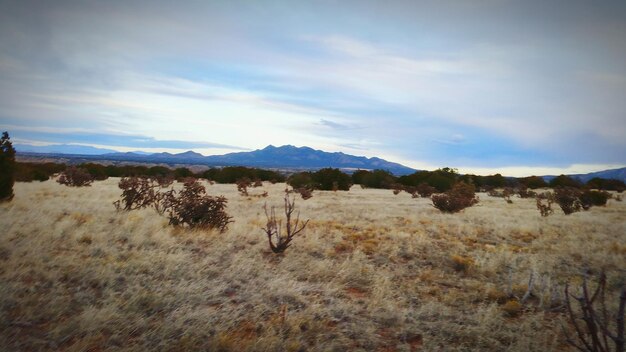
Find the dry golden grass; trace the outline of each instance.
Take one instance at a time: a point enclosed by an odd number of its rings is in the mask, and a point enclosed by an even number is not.
[[[568,350],[561,335],[563,286],[566,281],[577,283],[582,272],[608,270],[610,293],[615,294],[618,281],[626,276],[626,202],[609,201],[608,206],[566,216],[559,212],[542,219],[532,199],[513,199],[513,204],[480,193],[481,203],[458,214],[440,214],[427,199],[413,199],[406,192],[396,196],[389,190],[364,190],[354,186],[350,192],[316,192],[310,200],[295,199],[302,218],[311,220],[302,237],[296,238],[284,256],[272,255],[261,227],[266,224],[262,204],[281,206],[285,184],[263,185],[270,197],[241,197],[234,185],[206,185],[208,194],[228,197],[228,211],[235,221],[224,234],[168,227],[168,220],[150,209],[117,213],[111,203],[119,198],[118,179],[110,179],[85,188],[68,188],[53,182],[16,184],[14,201],[0,205],[0,350],[135,351],[153,350],[268,351],[465,351],[469,350],[546,351]],[[532,297],[521,304],[532,271],[535,279]]]

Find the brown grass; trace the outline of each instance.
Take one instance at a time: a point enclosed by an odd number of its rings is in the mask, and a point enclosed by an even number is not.
[[[470,351],[566,351],[560,325],[568,323],[560,306],[564,284],[569,280],[575,288],[582,272],[608,272],[607,294],[614,295],[626,266],[626,203],[610,200],[608,205],[565,216],[560,212],[546,218],[539,216],[534,199],[517,199],[504,207],[501,200],[480,193],[481,203],[458,214],[441,214],[428,199],[412,199],[410,194],[354,187],[348,192],[318,191],[312,199],[297,203],[302,217],[312,221],[284,255],[276,256],[268,250],[262,227],[265,223],[263,204],[282,206],[285,184],[263,184],[268,198],[240,197],[233,185],[205,185],[210,196],[224,195],[229,199],[227,211],[235,220],[225,233],[172,227],[152,209],[117,213],[111,203],[119,198],[118,179],[112,178],[85,188],[64,187],[52,181],[15,184],[15,200],[0,207],[0,318],[0,350],[80,350],[341,351]],[[532,272],[535,279],[531,297],[521,304]]]

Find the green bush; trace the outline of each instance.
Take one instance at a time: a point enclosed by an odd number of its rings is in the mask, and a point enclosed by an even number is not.
[[[338,169],[332,168],[324,168],[312,174],[311,176],[316,187],[314,188],[321,190],[340,190],[345,191],[349,190],[352,185],[352,180],[350,176],[342,172]]]

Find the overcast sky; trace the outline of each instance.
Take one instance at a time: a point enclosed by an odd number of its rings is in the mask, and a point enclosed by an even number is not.
[[[520,175],[587,171],[626,166],[626,1],[509,1],[505,0],[439,1],[58,1],[0,0],[0,129],[9,131],[14,142],[35,144],[72,143],[122,150],[173,151],[194,150],[207,155],[287,144],[368,156],[377,156],[421,169],[449,166],[468,172]]]

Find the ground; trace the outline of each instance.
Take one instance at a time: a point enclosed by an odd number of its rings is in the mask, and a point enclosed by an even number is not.
[[[615,306],[620,282],[626,277],[626,202],[609,201],[607,206],[565,216],[559,209],[546,219],[540,216],[533,199],[513,198],[513,204],[480,193],[480,203],[457,214],[441,214],[428,199],[412,199],[409,194],[353,187],[349,192],[315,192],[310,200],[295,199],[302,220],[311,219],[302,236],[296,238],[283,256],[271,253],[262,229],[265,224],[264,203],[276,206],[280,215],[285,184],[265,185],[251,190],[249,198],[238,194],[235,185],[205,183],[209,194],[228,197],[228,212],[234,221],[225,233],[171,227],[166,218],[149,209],[118,213],[112,204],[121,195],[115,177],[84,188],[68,188],[52,181],[16,184],[14,201],[0,205],[0,350],[127,351],[161,350],[260,351],[553,351],[568,350],[562,331],[570,329],[562,306],[564,283],[579,287],[583,273],[593,279],[603,269],[608,275],[609,309]],[[533,287],[527,299],[521,302],[532,275]],[[266,190],[270,197],[257,196]]]

